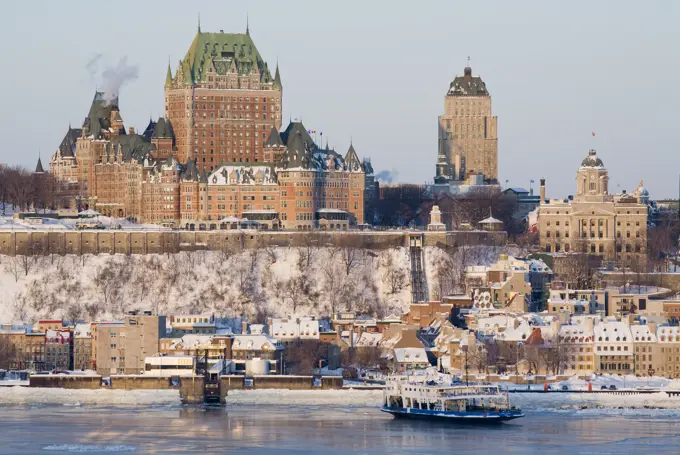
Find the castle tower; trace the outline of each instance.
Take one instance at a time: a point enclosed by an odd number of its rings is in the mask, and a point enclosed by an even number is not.
[[[492,115],[491,98],[484,82],[479,76],[473,76],[471,67],[467,66],[464,70],[464,76],[457,76],[451,84],[444,101],[445,109],[443,114],[439,118],[439,160],[445,157],[450,167],[455,175],[451,176],[453,180],[463,180],[468,171],[480,172],[484,174],[485,179],[498,180],[498,152],[497,117]],[[443,165],[437,164],[438,176],[441,169],[443,172]]]
[[[186,54],[179,63],[174,76],[170,67],[166,75],[165,88],[165,118],[172,124],[176,138],[177,158],[183,163],[194,159],[199,171],[213,171],[221,162],[264,162],[263,148],[272,128],[279,130],[281,126],[282,84],[278,64],[274,78],[254,43],[249,30],[245,33],[204,33],[199,27],[197,33]]]

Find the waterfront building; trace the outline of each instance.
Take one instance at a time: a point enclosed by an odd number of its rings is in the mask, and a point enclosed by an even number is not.
[[[87,370],[93,368],[92,349],[92,342],[91,323],[80,323],[75,325],[74,332],[74,361],[73,368],[77,370]]]
[[[45,334],[45,365],[48,369],[59,370],[69,370],[73,369],[73,343],[72,332],[68,330],[56,330],[48,329]]]
[[[144,369],[144,361],[145,357],[157,354],[160,348],[159,341],[166,333],[166,317],[153,315],[148,312],[140,315],[136,312],[130,312],[122,321],[112,322],[100,322],[93,326],[94,334],[93,342],[96,346],[95,366],[98,373],[107,376],[113,374],[140,374]]]

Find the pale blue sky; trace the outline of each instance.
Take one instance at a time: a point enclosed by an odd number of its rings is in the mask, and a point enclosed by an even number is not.
[[[261,54],[273,69],[278,56],[284,88],[284,117],[301,117],[308,128],[323,131],[333,147],[345,152],[351,136],[359,156],[371,156],[375,170],[397,170],[399,181],[422,183],[433,178],[437,151],[437,121],[449,83],[463,68],[469,54],[474,74],[482,75],[492,96],[494,112],[499,118],[499,164],[501,181],[510,180],[511,186],[527,186],[530,179],[548,178],[548,195],[558,198],[574,192],[575,169],[593,145],[610,171],[611,189],[633,189],[642,178],[654,197],[677,197],[680,166],[680,139],[677,133],[680,61],[680,2],[670,1],[543,1],[323,1],[118,1],[114,4],[74,1],[5,1],[0,18],[0,42],[4,43],[0,78],[0,131],[4,139],[0,161],[34,167],[39,148],[44,159],[56,149],[69,123],[79,127],[86,114],[97,82],[85,68],[94,55],[103,54],[102,63],[115,64],[122,56],[139,68],[139,77],[122,88],[120,106],[126,125],[144,129],[150,114],[156,117],[163,114],[163,85],[168,58],[175,64],[186,52],[195,34],[198,12],[205,31],[243,32],[249,13],[251,34]]]

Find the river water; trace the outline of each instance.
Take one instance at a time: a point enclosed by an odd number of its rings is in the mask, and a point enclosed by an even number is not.
[[[497,426],[476,427],[392,419],[374,408],[335,406],[287,406],[237,405],[215,410],[174,406],[139,407],[71,406],[0,406],[0,454],[108,453],[147,453],[310,454],[322,453],[326,455],[367,454],[563,454],[577,455],[676,454],[680,451],[680,429],[677,412],[646,410],[642,412],[610,411],[530,411],[524,419]]]

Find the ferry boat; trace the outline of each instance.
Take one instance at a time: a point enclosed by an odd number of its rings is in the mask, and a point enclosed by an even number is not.
[[[430,380],[417,381],[411,380],[388,381],[387,386],[384,390],[383,404],[382,411],[391,414],[396,417],[413,418],[435,420],[482,423],[501,422],[516,419],[524,416],[520,409],[510,405],[508,393],[496,385],[483,385],[451,383],[447,384]]]

